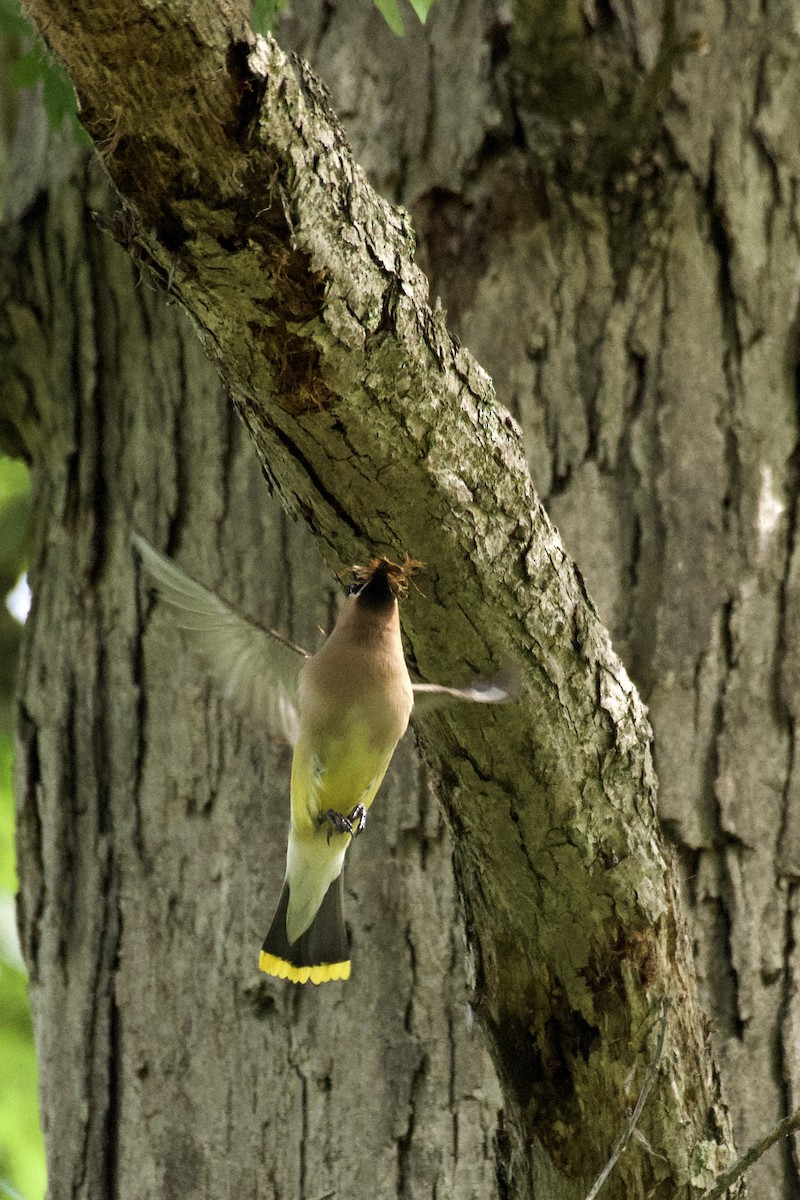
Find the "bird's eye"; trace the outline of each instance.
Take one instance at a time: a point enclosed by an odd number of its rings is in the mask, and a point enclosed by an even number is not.
[[[362,584],[354,583],[349,587],[348,592],[349,595],[355,595],[361,590]]]

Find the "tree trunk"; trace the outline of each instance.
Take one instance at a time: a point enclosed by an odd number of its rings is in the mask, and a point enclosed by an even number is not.
[[[226,596],[307,641],[331,617],[313,548],[264,501],[262,484],[187,331],[88,228],[79,192],[30,217],[11,317],[28,414],[14,417],[36,459],[39,508],[35,605],[22,685],[20,846],[26,935],[42,1056],[52,1195],[272,1195],[490,1195],[496,1090],[464,1016],[462,957],[439,822],[417,768],[404,761],[348,874],[360,994],[276,992],[249,965],[281,876],[287,750],[236,724],[171,643],[157,611],[135,593],[126,535],[133,522]],[[435,9],[428,28],[398,44],[366,3],[288,19],[280,35],[313,58],[377,187],[410,208],[434,294],[441,292],[452,326],[493,375],[499,396],[523,419],[533,477],[650,704],[657,731],[662,816],[682,849],[704,993],[743,1143],[795,1102],[792,869],[797,822],[792,770],[795,481],[793,151],[782,136],[784,82],[764,50],[747,120],[728,112],[749,86],[744,68],[727,89],[708,83],[721,62],[750,63],[742,29],[710,30],[711,55],[697,31],[639,24],[598,8],[580,32],[540,19],[534,43],[490,5]],[[587,1022],[573,993],[561,1012],[543,985],[530,1009],[534,1029],[513,1029],[475,1002],[495,1041],[520,1051],[525,1079],[504,1078],[511,1136],[530,1143],[501,1149],[501,1195],[583,1196],[634,1100],[654,1038],[645,1036],[612,1061],[593,1057],[598,1015]],[[486,948],[471,813],[458,794],[447,802],[473,941]],[[659,1177],[659,1161],[635,1144],[607,1186],[607,1195],[644,1195]],[[687,1132],[682,1185],[704,1186],[722,1163],[710,1114],[705,1144]],[[752,1172],[751,1196],[798,1194],[788,1145]],[[612,52],[625,55],[620,87],[638,121],[608,136],[619,110],[597,101]],[[596,1072],[584,1111],[548,1090],[566,1073],[575,1089],[576,1063]],[[655,964],[644,932],[618,954],[642,988]],[[549,962],[548,915],[540,897],[534,953]],[[591,969],[598,996],[614,966],[608,943]],[[441,649],[424,628],[420,644],[434,662]],[[315,524],[330,541],[338,515]],[[659,1129],[644,1125],[648,1141],[660,1153]],[[558,92],[565,78],[587,95]]]

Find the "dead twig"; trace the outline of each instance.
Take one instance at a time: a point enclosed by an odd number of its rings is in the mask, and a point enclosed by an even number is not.
[[[720,1176],[712,1187],[703,1194],[700,1200],[718,1200],[774,1143],[782,1138],[800,1130],[800,1107],[796,1111],[781,1121],[768,1133],[758,1140],[725,1172]]]
[[[608,1161],[600,1172],[585,1199],[594,1200],[632,1137],[644,1106],[656,1080],[659,1062],[663,1051],[667,1022],[667,1014],[670,1004],[668,997],[663,997],[660,1003],[661,1011],[661,1023],[658,1040],[654,1053],[647,1067],[643,1084],[636,1104],[628,1119]],[[701,1200],[708,1200],[705,1196]]]

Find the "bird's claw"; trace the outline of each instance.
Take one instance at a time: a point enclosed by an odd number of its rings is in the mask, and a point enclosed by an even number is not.
[[[357,804],[349,815],[345,815],[333,809],[328,810],[319,817],[319,825],[328,824],[327,837],[328,845],[334,833],[348,834],[355,838],[364,830],[366,822],[366,807],[362,804]]]
[[[352,836],[355,837],[362,833],[365,827],[367,811],[363,804],[357,804],[349,815],[348,819],[351,826]]]
[[[341,813],[333,809],[329,809],[319,817],[319,825],[328,824],[327,837],[327,841],[329,845],[333,833],[346,834],[352,834],[352,825],[348,817]]]

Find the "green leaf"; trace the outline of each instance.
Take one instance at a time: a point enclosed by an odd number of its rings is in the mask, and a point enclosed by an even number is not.
[[[6,500],[19,495],[27,495],[30,487],[30,481],[28,468],[23,460],[0,454],[0,503]]]
[[[3,947],[0,943],[0,1197],[21,1195],[26,1200],[41,1200],[45,1190],[45,1164],[37,1101],[38,1088],[37,1071],[27,991],[27,982],[24,972],[3,958]],[[11,738],[5,735],[0,738],[0,851],[3,857],[0,881],[0,899],[6,912],[12,901],[12,890],[15,886],[12,837],[13,807],[10,784]]]
[[[53,62],[47,58],[40,45],[36,44],[25,54],[11,63],[9,73],[12,84],[20,88],[34,87],[39,81],[43,81],[43,102],[50,127],[54,130],[60,129],[65,117],[75,118],[77,108],[74,89],[67,75]]]
[[[80,146],[90,145],[88,137],[77,121],[77,103],[73,87],[67,75],[46,49],[31,26],[23,19],[17,0],[0,0],[0,34],[8,40],[11,58],[8,73],[12,85],[19,88],[30,88],[42,81],[43,102],[50,127],[57,131],[67,117],[72,124],[74,141]],[[19,53],[19,43],[30,46],[23,54]]]
[[[403,20],[398,0],[373,0],[376,6],[384,17],[388,25],[397,36],[403,37],[405,32]],[[435,0],[408,0],[420,22],[424,25]]]
[[[74,118],[77,110],[76,99],[72,83],[64,73],[58,69],[52,67],[43,75],[43,103],[51,129],[58,130],[66,117]]]
[[[17,38],[30,33],[30,27],[28,23],[22,16],[17,0],[0,0],[0,33],[9,38]]]
[[[31,497],[28,469],[22,461],[0,455],[0,598],[14,585],[27,564],[31,522]]]
[[[376,6],[383,16],[393,33],[399,37],[404,37],[405,32],[404,25],[397,0],[373,0]]]
[[[72,119],[73,135],[73,139],[76,146],[83,149],[87,149],[93,145],[91,138],[82,125],[75,114]]]
[[[286,9],[287,0],[253,0],[251,15],[251,21],[254,32],[262,35],[272,31],[278,15]]]
[[[27,1200],[41,1200],[45,1189],[45,1168],[37,1099],[37,1070],[28,1005],[26,980],[22,972],[0,961],[0,1173],[6,1192],[19,1193]]]
[[[425,24],[428,15],[436,0],[409,0],[410,3],[421,23]]]
[[[12,789],[12,739],[8,733],[0,731],[0,893],[15,893],[17,885],[14,850],[14,805]],[[0,1009],[4,999],[0,994]]]
[[[39,45],[34,47],[11,63],[9,71],[10,80],[15,87],[22,88],[33,87],[45,74],[48,69]]]

